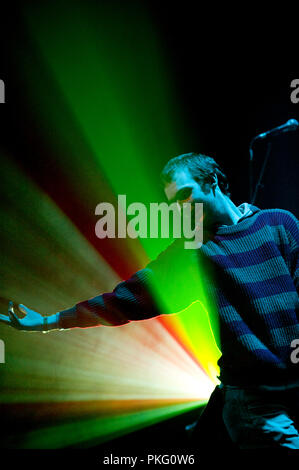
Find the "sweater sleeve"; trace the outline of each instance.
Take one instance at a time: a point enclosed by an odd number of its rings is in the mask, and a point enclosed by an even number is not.
[[[182,284],[186,284],[188,270],[190,270],[190,265],[185,258],[191,250],[176,250],[176,241],[171,246],[159,255],[157,259],[151,262],[143,269],[138,271],[127,280],[120,282],[112,292],[101,294],[93,298],[78,303],[69,309],[58,312],[58,329],[83,328],[101,326],[121,326],[133,321],[145,320],[162,314],[179,312],[192,303],[196,294],[193,284],[191,289],[182,289]]]
[[[288,239],[288,244],[290,252],[291,266],[291,275],[295,285],[298,292],[299,290],[299,224],[298,220],[291,212],[287,211],[282,211],[283,219],[283,224],[286,230]]]

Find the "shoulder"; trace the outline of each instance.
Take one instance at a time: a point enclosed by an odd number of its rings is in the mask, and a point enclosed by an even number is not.
[[[275,231],[279,236],[281,238],[286,240],[293,245],[297,246],[299,242],[299,223],[297,218],[292,212],[282,209],[266,209],[260,211],[262,217],[265,217],[266,219],[265,223],[271,226],[272,231]]]
[[[276,208],[274,209],[263,209],[256,212],[257,217],[261,217],[267,219],[271,222],[278,225],[294,226],[294,227],[298,226],[298,220],[296,216],[291,212],[287,210]]]

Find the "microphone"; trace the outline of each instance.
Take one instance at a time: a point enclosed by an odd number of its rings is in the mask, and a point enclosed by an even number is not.
[[[286,132],[298,130],[299,124],[297,120],[295,119],[289,119],[286,123],[282,125],[260,134],[253,138],[252,141],[264,139],[269,136],[275,136]]]

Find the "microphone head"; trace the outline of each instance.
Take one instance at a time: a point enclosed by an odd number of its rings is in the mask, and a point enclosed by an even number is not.
[[[286,124],[286,125],[291,127],[295,129],[298,127],[299,127],[299,124],[297,120],[295,119],[289,119]]]
[[[258,140],[264,139],[270,136],[274,136],[277,135],[291,131],[294,131],[298,129],[299,125],[298,121],[295,119],[289,119],[286,123],[273,129],[266,132],[260,134],[252,139],[252,143]]]

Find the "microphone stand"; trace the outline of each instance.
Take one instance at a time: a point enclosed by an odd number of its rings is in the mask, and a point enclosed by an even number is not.
[[[299,127],[299,122],[295,119],[289,119],[285,124],[277,127],[271,130],[258,135],[253,138],[250,143],[249,148],[249,153],[250,157],[249,164],[249,195],[250,203],[253,204],[255,202],[259,188],[263,186],[261,183],[264,173],[267,162],[271,149],[272,144],[268,141],[266,154],[264,160],[257,183],[254,192],[253,189],[253,145],[257,140],[261,139],[265,139],[266,137],[273,136],[287,132],[297,130]]]
[[[256,199],[259,188],[263,186],[262,185],[261,183],[265,170],[268,159],[271,149],[272,145],[270,141],[267,144],[267,148],[266,153],[262,167],[259,176],[257,183],[253,192],[253,145],[256,141],[256,137],[254,137],[251,141],[249,147],[249,157],[250,155],[249,164],[249,192],[250,204],[254,204]]]

